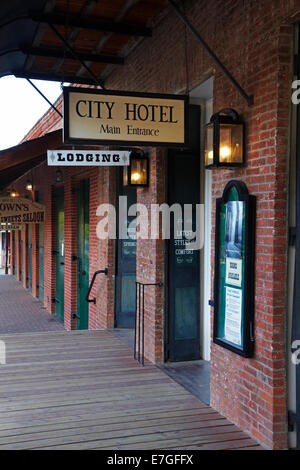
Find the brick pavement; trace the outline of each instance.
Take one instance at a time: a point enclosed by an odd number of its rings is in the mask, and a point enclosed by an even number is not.
[[[0,275],[0,334],[9,333],[19,333],[42,332],[64,330],[63,324],[53,315],[48,312],[43,306],[41,302],[35,298],[26,290],[22,286],[13,276]]]

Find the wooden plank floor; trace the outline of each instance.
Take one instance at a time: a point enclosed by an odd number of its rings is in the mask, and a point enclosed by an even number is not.
[[[260,449],[257,443],[208,406],[204,404],[152,364],[147,363],[144,368],[133,360],[131,350],[108,331],[80,332],[59,332],[1,335],[0,339],[5,341],[7,354],[6,365],[0,365],[0,450],[9,449],[131,449]]]

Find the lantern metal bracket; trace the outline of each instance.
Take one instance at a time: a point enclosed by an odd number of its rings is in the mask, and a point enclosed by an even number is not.
[[[168,0],[168,1],[176,13],[179,17],[186,25],[189,29],[199,41],[213,59],[223,72],[229,79],[238,91],[242,97],[246,100],[249,106],[253,105],[254,101],[253,95],[248,95],[233,76],[216,55],[189,21],[186,16],[178,7],[174,0]]]

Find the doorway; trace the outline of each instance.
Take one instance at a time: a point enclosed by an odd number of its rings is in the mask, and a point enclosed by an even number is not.
[[[77,317],[77,329],[81,330],[88,329],[89,319],[89,313],[88,302],[86,301],[86,297],[89,287],[89,193],[90,187],[88,178],[78,182],[77,201]]]
[[[127,232],[131,237],[127,239],[122,239],[118,238],[117,261],[117,294],[116,317],[116,328],[134,328],[135,323],[136,303],[136,240],[134,230],[134,223],[135,217],[131,217],[127,216],[126,224]],[[128,209],[132,204],[136,204],[137,198],[136,188],[133,187],[123,186],[120,180],[120,187],[119,196],[127,196],[127,201]]]
[[[184,233],[186,229],[183,222],[185,211],[184,204],[192,204],[192,231],[196,231],[196,204],[200,204],[200,140],[199,136],[200,126],[200,106],[190,106],[190,151],[170,151],[168,159],[168,201],[170,208],[174,203],[181,207],[181,214],[176,214],[171,220],[171,229],[168,253],[168,334],[166,352],[167,359],[171,361],[187,361],[200,359],[200,250],[194,250],[186,247],[187,239]],[[182,239],[176,239],[177,235],[182,235]],[[178,227],[178,221],[178,217],[182,219]]]
[[[54,193],[55,209],[55,252],[54,250],[56,265],[56,297],[55,295],[56,313],[57,317],[64,322],[64,189],[65,188],[61,187],[56,189]]]
[[[174,219],[171,223],[171,238],[169,242],[169,345],[169,361],[186,361],[199,359],[200,355],[200,255],[199,250],[191,250],[186,248],[185,244],[187,240],[185,238],[179,239],[174,239]],[[184,204],[193,204],[193,232],[196,228],[196,204],[199,204],[200,186],[199,175],[199,155],[178,153],[169,157],[169,205],[177,204],[181,206],[183,215]],[[180,229],[184,230],[183,223]]]

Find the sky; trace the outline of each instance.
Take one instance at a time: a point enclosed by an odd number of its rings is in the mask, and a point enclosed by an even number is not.
[[[8,76],[0,78],[0,150],[8,148],[18,144],[29,130],[30,130],[43,114],[49,109],[49,105],[29,83],[24,79]],[[31,80],[43,93],[52,104],[58,98],[62,91],[60,82],[53,82],[47,81]]]

